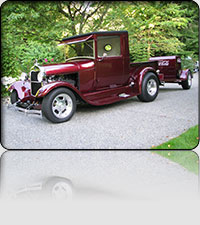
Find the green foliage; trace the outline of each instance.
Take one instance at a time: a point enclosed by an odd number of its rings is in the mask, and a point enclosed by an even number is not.
[[[17,77],[22,71],[28,72],[36,57],[41,64],[45,58],[49,59],[54,58],[54,62],[63,61],[64,57],[62,52],[55,46],[63,37],[100,30],[128,30],[129,34],[129,45],[132,61],[146,61],[151,56],[174,55],[181,55],[183,59],[190,55],[196,61],[198,57],[198,5],[194,2],[178,2],[154,1],[106,2],[71,1],[41,2],[37,1],[11,2],[8,1],[3,3],[1,8],[2,44],[2,53],[1,57],[2,63],[2,76],[8,76]]]
[[[193,1],[185,1],[180,4],[180,8],[182,9],[186,9],[184,15],[184,17],[187,21],[188,19],[188,26],[180,30],[179,40],[185,44],[182,50],[182,54],[185,56],[190,56],[196,60],[196,62],[199,54],[199,43],[198,39],[199,33],[198,28],[199,30],[199,8],[197,4]]]
[[[182,63],[182,68],[185,69],[190,69],[192,72],[195,67],[195,62],[197,61],[191,58],[185,57],[187,58],[182,58],[182,62],[181,65]]]
[[[23,43],[20,45],[16,45],[8,46],[8,48],[7,49],[3,49],[2,60],[2,69],[3,75],[14,77],[20,76],[21,72],[26,72],[27,74],[37,58],[39,64],[46,64],[45,59],[47,59],[49,63],[52,63],[61,62],[65,60],[64,53],[55,45],[51,44],[39,43],[31,41],[27,44]]]
[[[9,96],[9,92],[8,92],[6,87],[2,84],[1,85],[1,92],[3,96],[4,97],[5,97]]]
[[[30,43],[26,45],[22,45],[17,47],[18,55],[20,63],[21,63],[20,70],[25,72],[29,72],[31,67],[33,66],[35,59],[37,59],[39,64],[46,64],[45,59],[48,60],[48,63],[55,63],[64,61],[65,57],[64,56],[64,52],[62,52],[56,45],[50,44],[52,45],[46,44],[43,43],[43,44],[31,41]]]
[[[17,76],[18,73],[19,75],[20,70],[19,68],[20,64],[18,60],[18,55],[15,47],[20,44],[18,43],[12,37],[7,34],[3,35],[5,34],[3,32],[2,39],[2,52],[1,56],[2,68],[2,76],[9,76],[13,77]]]
[[[2,76],[8,76],[17,77],[22,71],[27,72],[33,64],[36,58],[38,59],[39,63],[42,63],[45,58],[49,59],[54,58],[54,62],[63,61],[64,57],[62,52],[59,52],[58,48],[56,48],[56,44],[65,36],[69,36],[88,31],[88,29],[96,29],[100,24],[108,9],[108,4],[91,2],[53,2],[30,2],[5,2],[1,9],[2,40]],[[87,23],[91,17],[95,15],[95,19],[91,20],[92,25]]]
[[[185,18],[185,14],[187,10],[182,8],[182,6],[176,3],[164,2],[148,2],[130,2],[117,4],[112,7],[109,13],[111,13],[106,17],[107,21],[103,23],[109,28],[112,29],[112,28],[117,29],[119,26],[121,29],[125,29],[129,31],[130,50],[131,56],[134,61],[148,60],[149,56],[171,55],[175,55],[180,54],[183,50],[185,43],[178,39],[181,35],[180,31],[187,28],[189,22],[188,18]],[[110,24],[109,21],[113,21]]]

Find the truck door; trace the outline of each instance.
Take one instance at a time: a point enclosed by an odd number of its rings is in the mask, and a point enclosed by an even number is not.
[[[97,37],[97,50],[96,71],[96,78],[97,82],[96,85],[96,89],[99,89],[107,87],[114,87],[122,84],[123,82],[123,78],[124,68],[123,58],[121,49],[121,45],[120,36],[118,35],[113,35],[111,36],[101,36]]]

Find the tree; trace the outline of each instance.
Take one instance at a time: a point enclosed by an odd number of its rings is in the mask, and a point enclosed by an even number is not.
[[[12,76],[18,76],[25,68],[28,72],[34,58],[43,57],[49,57],[55,54],[55,60],[58,61],[62,59],[62,55],[53,50],[59,41],[64,37],[89,32],[101,30],[128,30],[129,34],[129,45],[132,61],[141,61],[148,60],[149,56],[168,55],[172,55],[176,54],[184,56],[189,55],[198,57],[198,6],[193,2],[139,1],[114,2],[72,1],[38,2],[35,1],[13,2],[6,1],[3,5],[1,9],[2,41],[2,71],[3,75]]]
[[[184,17],[188,20],[188,26],[181,30],[180,31],[179,40],[184,43],[185,43],[185,45],[182,52],[182,55],[187,56],[189,55],[190,56],[194,57],[196,61],[198,59],[199,51],[199,42],[198,38],[199,34],[199,8],[197,4],[193,1],[189,2],[190,1],[185,1],[180,4],[181,9],[185,9],[185,13]]]
[[[77,2],[70,1],[56,2],[5,2],[2,7],[1,12],[2,24],[2,69],[3,75],[12,76],[18,76],[21,71],[25,68],[26,72],[30,69],[31,62],[25,62],[29,48],[30,49],[36,48],[35,52],[39,52],[34,56],[42,55],[43,49],[47,48],[51,49],[50,45],[56,48],[56,44],[65,36],[70,36],[97,29],[101,27],[101,23],[108,10],[109,4],[102,2],[87,2],[83,1]],[[34,43],[38,43],[38,46]]]
[[[177,54],[181,51],[185,44],[179,40],[180,33],[181,29],[188,27],[188,19],[184,17],[186,10],[181,7],[181,5],[171,2],[144,2],[130,2],[122,3],[113,6],[108,15],[106,19],[105,25],[110,26],[116,29],[120,26],[121,29],[125,29],[129,31],[129,39],[130,47],[132,58],[135,61],[147,60],[150,56],[172,54]],[[112,21],[110,25],[109,21]]]
[[[98,29],[101,25],[101,23],[108,10],[109,4],[104,2],[87,2],[83,1],[77,2],[70,1],[42,2],[34,2],[15,2],[14,4],[9,2],[5,3],[2,10],[2,16],[4,19],[3,26],[6,22],[7,27],[7,31],[18,36],[23,36],[24,41],[28,39],[29,40],[37,41],[42,42],[57,41],[61,40],[64,36],[68,35],[68,36],[80,34],[89,30],[94,30]],[[15,29],[12,32],[11,27]]]

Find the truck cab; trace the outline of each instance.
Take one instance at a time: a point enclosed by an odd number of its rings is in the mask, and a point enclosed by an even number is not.
[[[128,31],[112,31],[110,32],[94,32],[82,35],[75,36],[68,38],[63,39],[60,44],[65,45],[69,48],[79,49],[80,50],[75,52],[75,57],[70,57],[66,61],[77,62],[83,59],[90,59],[93,63],[94,68],[93,75],[93,83],[90,83],[91,87],[86,87],[85,86],[86,77],[83,71],[80,75],[80,90],[84,92],[84,91],[88,91],[88,88],[91,90],[99,90],[112,87],[113,86],[122,86],[128,82],[129,74],[129,59],[128,36]],[[89,78],[92,79],[92,77]]]

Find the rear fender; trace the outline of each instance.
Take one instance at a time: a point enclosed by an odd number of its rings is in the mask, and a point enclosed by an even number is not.
[[[138,85],[138,92],[141,93],[142,89],[142,82],[144,78],[144,76],[149,72],[153,72],[157,77],[160,84],[160,80],[159,77],[157,73],[153,67],[146,67],[144,68],[140,69],[142,70],[137,71],[136,82]]]
[[[180,79],[183,80],[187,80],[187,77],[189,73],[190,73],[192,77],[193,79],[193,77],[192,73],[190,69],[185,69],[181,71]]]
[[[30,82],[26,81],[17,81],[13,83],[8,89],[10,92],[14,90],[16,90],[19,98],[20,99],[23,101],[25,101],[29,99],[32,99],[30,88],[31,88],[30,86]]]

